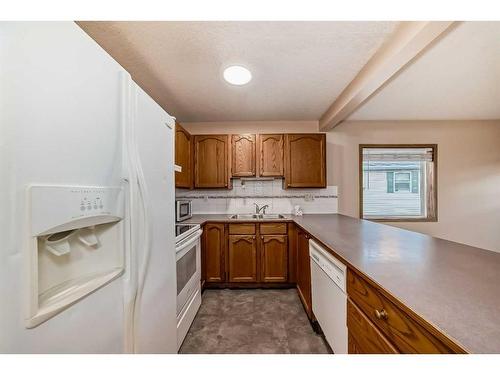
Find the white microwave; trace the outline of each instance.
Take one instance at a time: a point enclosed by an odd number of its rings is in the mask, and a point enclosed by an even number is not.
[[[192,217],[192,202],[189,200],[176,200],[176,221],[179,222],[188,219]]]

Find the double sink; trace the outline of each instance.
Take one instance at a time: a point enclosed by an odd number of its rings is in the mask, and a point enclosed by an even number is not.
[[[229,217],[229,219],[234,220],[262,220],[279,219],[283,219],[287,218],[283,215],[279,214],[234,214]]]

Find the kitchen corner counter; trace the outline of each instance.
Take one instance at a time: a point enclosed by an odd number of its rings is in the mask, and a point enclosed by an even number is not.
[[[473,247],[386,225],[358,219],[338,214],[309,214],[301,217],[289,216],[287,218],[273,221],[293,221],[326,247],[335,255],[353,269],[358,271],[431,325],[471,353],[500,353],[500,254],[494,252]],[[234,222],[226,215],[195,215],[184,223],[224,222]],[[253,220],[260,223],[265,220]]]

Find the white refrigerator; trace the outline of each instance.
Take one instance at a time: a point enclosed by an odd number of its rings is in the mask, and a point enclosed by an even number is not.
[[[176,353],[176,293],[174,229],[174,119],[133,82],[129,74],[93,40],[73,22],[0,22],[0,29],[0,305],[0,353]]]

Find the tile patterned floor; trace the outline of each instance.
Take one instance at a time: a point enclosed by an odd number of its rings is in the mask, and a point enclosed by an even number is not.
[[[206,290],[203,294],[201,307],[181,347],[179,352],[184,354],[233,353],[277,353],[288,354],[293,353],[325,354],[331,351],[322,337],[314,332],[304,311],[295,289],[273,290],[258,289],[242,290],[225,290]]]

